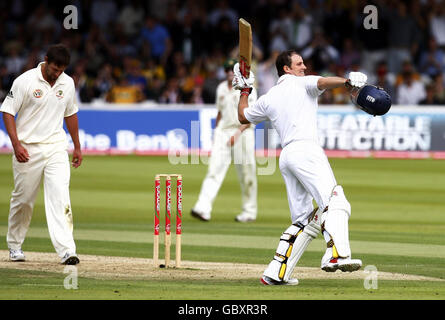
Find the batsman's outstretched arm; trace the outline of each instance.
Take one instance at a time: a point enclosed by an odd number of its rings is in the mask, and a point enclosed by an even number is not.
[[[248,98],[249,96],[245,94],[241,94],[238,106],[238,120],[239,120],[241,124],[250,124],[250,123],[246,118],[244,114],[244,108],[245,110],[248,106]]]
[[[244,109],[249,108],[248,101],[249,96],[252,91],[253,86],[255,78],[253,73],[250,71],[248,79],[241,74],[239,67],[239,63],[236,63],[233,68],[234,72],[234,76],[232,82],[232,87],[236,90],[240,90],[240,98],[238,106],[238,119],[241,124],[247,124],[251,123],[245,118]]]
[[[328,89],[332,89],[340,87],[345,86],[347,79],[340,77],[320,77],[317,83],[318,89],[323,90]]]
[[[344,86],[349,89],[360,88],[365,85],[367,80],[367,76],[360,72],[350,72],[347,79],[340,77],[320,77],[317,83],[318,89],[323,90],[328,89],[332,89]]]

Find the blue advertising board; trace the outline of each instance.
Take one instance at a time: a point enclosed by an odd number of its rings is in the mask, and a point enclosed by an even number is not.
[[[364,150],[385,151],[445,151],[445,108],[413,108],[393,107],[390,112],[383,116],[374,117],[358,110],[352,111],[323,109],[318,116],[318,124],[320,143],[327,150],[355,150],[360,151]]]
[[[79,112],[79,131],[82,148],[86,150],[97,151],[138,152],[144,153],[191,149],[205,151],[210,151],[212,143],[212,128],[214,128],[217,111],[215,107],[195,108],[179,108],[169,105],[164,107],[146,109],[130,108],[82,108]],[[445,151],[445,108],[412,108],[394,107],[384,117],[373,117],[350,106],[343,107],[333,106],[320,106],[318,117],[318,124],[320,143],[327,150],[345,150],[356,151],[372,150],[395,151]],[[256,149],[280,149],[279,140],[269,124],[265,123],[256,126]],[[11,149],[11,144],[3,124],[0,120],[0,149]]]

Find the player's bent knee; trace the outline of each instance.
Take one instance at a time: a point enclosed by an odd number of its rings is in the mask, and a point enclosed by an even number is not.
[[[328,208],[328,213],[329,211],[334,212],[342,211],[348,214],[348,218],[351,214],[351,206],[344,193],[342,186],[338,185],[334,187],[334,188],[331,195]]]

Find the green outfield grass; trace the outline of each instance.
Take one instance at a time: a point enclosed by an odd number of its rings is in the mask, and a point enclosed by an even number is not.
[[[183,260],[195,261],[234,262],[266,265],[274,254],[279,236],[290,223],[285,187],[278,167],[272,175],[258,176],[258,197],[259,213],[257,222],[246,224],[235,223],[234,218],[239,212],[241,201],[236,172],[232,166],[215,202],[211,222],[204,223],[191,218],[189,213],[197,198],[206,170],[206,165],[171,165],[166,157],[118,156],[86,156],[82,167],[72,171],[71,196],[75,225],[75,237],[79,254],[152,258],[153,206],[153,179],[156,173],[182,173],[184,178]],[[351,245],[354,256],[363,260],[364,266],[373,265],[380,271],[425,276],[445,280],[445,160],[330,159],[338,183],[342,184],[352,207],[350,226]],[[240,280],[217,280],[205,279],[198,281],[159,280],[147,281],[79,278],[79,290],[65,290],[63,286],[64,273],[16,270],[11,263],[11,267],[0,269],[0,299],[238,299],[445,299],[445,285],[443,281],[402,281],[380,280],[378,289],[366,290],[362,280],[306,279],[295,287],[264,287],[259,284],[259,277]],[[29,233],[23,247],[24,251],[54,252],[48,234],[43,203],[43,191],[37,200]],[[0,237],[0,250],[7,250],[5,238],[7,227],[9,201],[13,182],[10,155],[0,155]],[[318,268],[323,251],[322,236],[312,242],[298,265]]]

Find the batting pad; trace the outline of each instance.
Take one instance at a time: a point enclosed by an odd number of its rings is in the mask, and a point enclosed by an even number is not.
[[[332,239],[339,256],[343,258],[350,257],[351,253],[349,241],[348,221],[351,213],[351,207],[344,194],[342,186],[336,186],[333,190],[329,204],[328,210],[324,216],[324,229],[328,232]]]
[[[320,225],[315,222],[316,221],[311,221],[303,230],[303,232],[298,235],[293,245],[293,249],[287,262],[287,267],[283,279],[284,281],[288,281],[295,267],[311,241],[317,237],[321,229]]]
[[[309,244],[319,233],[321,229],[320,225],[316,221],[312,221],[305,227],[302,225],[291,225],[282,235],[274,258],[265,270],[264,275],[269,277],[277,281],[288,281],[295,267]]]
[[[303,225],[291,225],[285,230],[281,236],[274,258],[265,270],[264,275],[265,275],[277,281],[282,281],[286,272],[289,258],[293,250],[295,240],[296,240],[303,229]]]

